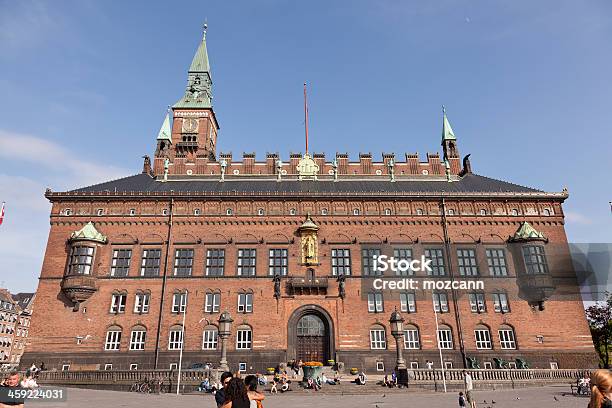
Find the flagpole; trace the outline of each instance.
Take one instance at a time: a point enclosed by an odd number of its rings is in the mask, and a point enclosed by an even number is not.
[[[182,334],[181,332],[182,337],[180,353],[179,357],[178,372],[177,386],[176,395],[179,395],[181,378],[182,370],[182,362],[183,352],[185,341],[185,320],[187,305],[187,298],[188,292],[186,289],[185,294],[185,304],[183,309],[182,330]],[[181,301],[182,304],[182,298]]]
[[[436,327],[436,339],[437,345],[439,352],[440,361],[442,372],[444,391],[446,394],[447,390],[445,375],[445,370],[443,361],[442,350],[440,346],[440,340],[439,336],[440,336],[439,332],[438,317],[434,298],[433,297],[433,292],[432,294],[432,300],[434,311]]]
[[[306,90],[307,85],[305,81],[304,83],[304,104],[305,124],[305,150],[307,155],[308,153],[308,115],[307,96],[307,88]]]

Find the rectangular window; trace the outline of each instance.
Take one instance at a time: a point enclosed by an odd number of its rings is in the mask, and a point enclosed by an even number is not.
[[[206,294],[205,303],[205,312],[208,313],[218,313],[220,309],[220,293],[208,293]]]
[[[430,266],[431,270],[426,273],[431,276],[444,276],[446,275],[444,258],[444,254],[442,248],[426,248],[424,251],[424,255],[427,260],[431,260]]]
[[[177,370],[178,368],[178,363],[170,363],[169,365],[169,369],[172,370]]]
[[[385,331],[382,329],[371,329],[370,332],[370,345],[371,349],[386,349],[386,342]]]
[[[135,371],[133,370],[138,370],[138,365],[137,363],[134,363],[130,364],[130,370]]]
[[[457,249],[457,256],[458,260],[459,272],[461,276],[478,276],[478,267],[475,250],[473,249]]]
[[[187,293],[174,293],[173,295],[172,310],[173,313],[181,313],[185,312],[187,305]]]
[[[492,347],[490,332],[488,329],[478,329],[473,333],[475,333],[475,337],[476,345],[477,349],[491,349]]]
[[[523,255],[526,267],[526,272],[529,274],[548,274],[548,267],[543,246],[531,245],[527,246],[522,247]]]
[[[239,329],[237,332],[236,349],[251,349],[252,345],[252,331],[249,329]]]
[[[169,331],[169,344],[168,349],[171,350],[179,350],[182,348],[183,340],[183,330],[176,329]]]
[[[449,311],[448,298],[446,293],[433,293],[433,297],[434,309],[437,312],[442,313],[446,313]]]
[[[510,311],[508,299],[506,293],[493,293],[492,296],[493,296],[494,306],[494,311],[497,313],[507,313]]]
[[[203,344],[202,348],[205,350],[215,350],[217,349],[218,341],[218,331],[216,330],[205,330],[203,333]]]
[[[438,335],[438,347],[441,349],[452,349],[453,347],[452,331],[449,329],[439,329],[437,333]]]
[[[104,349],[109,350],[116,351],[120,349],[121,333],[121,331],[113,330],[111,330],[107,332]]]
[[[396,248],[393,250],[394,254],[393,257],[398,261],[407,261],[405,262],[401,262],[402,266],[402,270],[398,267],[396,270],[396,275],[406,276],[410,275],[414,275],[414,271],[409,268],[403,268],[403,264],[405,264],[412,261],[412,249],[408,248]]]
[[[379,313],[384,311],[383,305],[383,297],[382,293],[369,293],[368,296],[368,312],[373,313]]]
[[[416,311],[416,307],[415,294],[413,293],[400,293],[400,308],[402,312],[415,313]]]
[[[507,268],[505,256],[505,250],[501,248],[490,248],[486,249],[486,253],[489,272],[491,276],[507,276]]]
[[[256,249],[244,249],[240,248],[242,249],[238,249],[237,272],[238,276],[256,276]]]
[[[193,263],[194,251],[193,249],[176,249],[175,252],[174,275],[177,276],[191,276],[192,272]]]
[[[160,270],[161,249],[144,249],[142,254],[141,271],[141,276],[150,277],[155,276],[159,276]]]
[[[146,331],[142,330],[135,330],[131,332],[130,345],[130,350],[145,350]]]
[[[376,364],[376,370],[379,372],[383,372],[385,371],[384,362],[382,361],[377,361]]]
[[[206,276],[224,276],[224,262],[225,250],[221,248],[213,248],[207,250],[206,265]]]
[[[362,248],[362,272],[363,276],[382,275],[382,271],[380,271],[380,268],[374,269],[374,259],[379,257],[381,254],[381,249],[375,248]]]
[[[337,249],[332,249],[332,254],[331,258],[332,264],[332,275],[351,275],[351,268],[350,249],[335,248]]]
[[[413,362],[410,362],[410,369],[418,369],[419,367],[419,363],[415,361],[411,361]]]
[[[411,329],[404,330],[404,348],[407,349],[420,349],[420,343],[418,330],[415,328]]]
[[[148,313],[149,311],[150,298],[150,294],[146,293],[137,293],[135,297],[134,309],[134,313],[142,313],[140,314]]]
[[[238,304],[237,311],[240,313],[251,313],[253,310],[253,294],[251,293],[239,293],[238,296]]]
[[[482,293],[470,293],[469,295],[470,307],[472,313],[482,313],[486,312],[485,295]]]
[[[106,371],[108,371],[112,370],[112,363],[106,363],[104,367],[105,372]]]
[[[127,296],[126,294],[113,294],[111,300],[110,314],[111,313],[124,313],[125,311]]]
[[[69,371],[70,367],[70,364],[63,364],[62,367],[62,371]]]
[[[501,349],[516,349],[516,343],[514,333],[514,331],[510,329],[501,329],[500,331],[499,329],[499,334]]]
[[[68,272],[71,275],[89,275],[91,271],[91,265],[92,267],[94,249],[93,247],[81,246],[74,246],[71,250]]]
[[[247,369],[247,363],[245,362],[239,362],[239,372],[242,373],[246,373]]]
[[[492,363],[490,362],[484,362],[484,369],[492,369]]]
[[[445,364],[444,365],[445,369],[453,369],[453,362],[447,361],[443,363]]]
[[[131,260],[132,250],[130,249],[114,249],[113,252],[113,257],[111,263],[111,276],[116,277],[124,277],[128,276],[129,269]]]
[[[287,275],[288,271],[288,253],[287,249],[269,249],[269,275],[272,276],[278,275],[283,276]]]

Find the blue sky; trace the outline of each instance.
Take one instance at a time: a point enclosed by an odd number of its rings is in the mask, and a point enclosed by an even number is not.
[[[48,204],[43,197],[44,189],[63,190],[139,172],[143,154],[152,154],[166,107],[179,99],[186,85],[186,71],[199,41],[204,18],[209,19],[208,46],[213,73],[215,110],[221,126],[219,149],[241,157],[243,151],[255,151],[261,160],[267,151],[278,151],[285,160],[289,153],[303,150],[302,82],[309,81],[311,151],[325,151],[330,158],[336,151],[349,152],[354,160],[360,152],[419,153],[440,151],[441,105],[445,103],[462,154],[471,153],[474,172],[553,192],[567,186],[571,194],[565,205],[569,240],[576,242],[612,242],[611,179],[612,127],[610,109],[612,55],[609,40],[612,36],[612,1],[446,1],[361,0],[300,2],[275,0],[163,2],[145,1],[0,1],[0,201],[7,201],[6,218],[0,229],[0,285],[15,291],[35,290],[48,234]]]

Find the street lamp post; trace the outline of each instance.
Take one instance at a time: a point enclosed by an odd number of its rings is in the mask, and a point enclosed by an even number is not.
[[[219,318],[219,336],[222,342],[222,352],[220,364],[219,368],[223,371],[229,371],[229,368],[227,360],[227,339],[231,332],[231,325],[233,321],[228,311],[224,311]]]
[[[400,313],[396,309],[391,315],[389,322],[390,322],[391,332],[392,336],[395,338],[396,344],[396,365],[398,370],[403,369],[407,369],[406,364],[402,354],[402,349],[400,341],[403,335],[403,326],[404,320]]]

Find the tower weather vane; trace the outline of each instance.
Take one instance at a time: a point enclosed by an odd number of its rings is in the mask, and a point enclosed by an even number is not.
[[[309,150],[308,141],[308,115],[307,94],[307,84],[308,83],[304,82],[304,105],[305,125],[305,152],[307,155]]]

